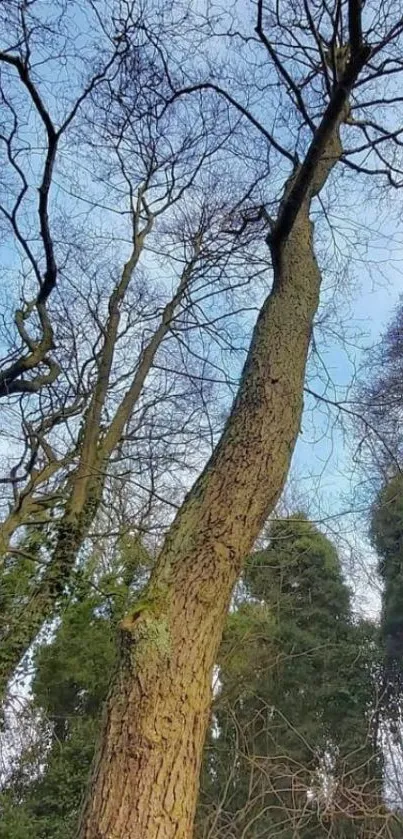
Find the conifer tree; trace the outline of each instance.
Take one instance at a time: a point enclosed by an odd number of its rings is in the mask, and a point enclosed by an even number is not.
[[[370,836],[387,825],[381,799],[382,765],[375,745],[377,648],[376,628],[365,621],[353,621],[350,598],[335,548],[314,525],[300,516],[272,522],[269,547],[251,556],[244,575],[245,599],[229,617],[220,655],[220,690],[215,709],[216,729],[210,737],[200,809],[199,835],[204,837],[204,823],[216,824],[216,835],[298,837],[317,839],[330,835],[340,837]]]

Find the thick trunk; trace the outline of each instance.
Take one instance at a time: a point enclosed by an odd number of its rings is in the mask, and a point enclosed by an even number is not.
[[[259,315],[235,404],[216,451],[182,507],[168,535],[145,599],[123,623],[121,664],[107,704],[105,728],[80,829],[80,839],[189,839],[192,833],[199,770],[211,699],[211,675],[233,586],[268,512],[272,509],[284,484],[301,421],[304,375],[313,319],[319,300],[320,274],[313,252],[308,200],[303,203],[288,240],[274,254],[275,274],[273,290]]]

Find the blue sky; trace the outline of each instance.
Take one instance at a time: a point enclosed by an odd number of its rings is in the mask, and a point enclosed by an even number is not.
[[[374,572],[376,558],[367,539],[367,513],[368,497],[362,485],[363,475],[352,459],[356,441],[350,430],[346,435],[335,421],[335,412],[330,413],[316,402],[306,402],[302,431],[297,443],[290,476],[290,496],[293,497],[292,486],[296,487],[297,499],[306,500],[311,518],[317,518],[330,537],[335,539],[345,560],[345,569],[357,597],[357,606],[372,617],[376,616],[380,605],[378,581]],[[357,336],[357,342],[345,349],[342,342],[331,342],[320,352],[332,382],[325,391],[330,398],[352,398],[349,392],[354,375],[366,357],[366,349],[378,342],[389,323],[403,290],[403,230],[400,225],[397,195],[392,221],[387,209],[377,220],[377,232],[368,251],[368,263],[352,266],[353,278],[350,289],[346,288],[346,300],[340,304],[341,317],[350,331]],[[310,384],[313,389],[324,393],[323,382],[313,380]],[[361,207],[362,224],[370,213]],[[309,409],[312,404],[314,408],[313,414]]]
[[[355,276],[350,290],[346,289],[344,302],[339,300],[342,325],[355,336],[351,346],[344,347],[342,341],[335,341],[320,351],[331,381],[326,395],[332,398],[350,398],[348,391],[355,373],[366,356],[366,349],[378,341],[388,324],[403,291],[403,230],[400,234],[397,224],[392,227],[386,218],[380,230],[386,239],[379,235],[368,255],[368,265],[362,263],[357,272],[357,265],[353,269]],[[313,429],[310,412],[306,412],[303,424],[303,432],[298,441],[293,465],[299,474],[312,471],[319,473],[324,469],[321,485],[321,504],[332,514],[345,506],[339,502],[339,495],[348,493],[350,484],[351,468],[350,458],[352,441],[345,441],[340,433],[334,430],[332,435],[319,439],[325,423],[316,415],[318,427]],[[314,380],[310,386],[317,391],[324,392],[322,385]],[[319,414],[316,402],[315,415]]]

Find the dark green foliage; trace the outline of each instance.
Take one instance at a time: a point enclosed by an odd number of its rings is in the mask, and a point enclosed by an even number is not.
[[[102,705],[106,695],[117,652],[117,623],[144,579],[151,560],[138,543],[128,540],[121,545],[110,571],[102,575],[91,573],[92,566],[97,567],[99,556],[91,558],[86,573],[79,576],[75,597],[63,611],[58,628],[50,644],[39,647],[35,656],[35,677],[33,681],[33,705],[40,712],[42,723],[38,736],[38,748],[24,753],[19,768],[11,777],[0,799],[0,839],[69,839],[73,837],[99,730]]]
[[[215,705],[216,730],[209,743],[200,806],[199,836],[203,836],[204,824],[216,820],[216,835],[259,837],[274,835],[282,839],[327,837],[331,825],[333,837],[369,836],[368,814],[371,808],[378,809],[382,775],[374,740],[376,629],[365,622],[357,624],[352,620],[349,591],[342,578],[339,560],[333,545],[311,524],[300,516],[272,523],[269,548],[250,557],[244,576],[246,601],[229,618],[220,656],[221,690]]]
[[[337,839],[372,836],[368,810],[375,810],[374,829],[379,829],[381,765],[375,753],[373,731],[374,689],[378,652],[376,632],[372,625],[352,621],[349,591],[342,578],[338,556],[333,546],[313,525],[300,516],[273,523],[269,548],[249,558],[235,609],[230,613],[219,656],[220,686],[203,766],[197,832],[204,837],[211,828],[210,839],[275,836],[279,839],[320,839],[330,834]],[[63,612],[52,642],[37,649],[33,701],[42,721],[37,746],[25,754],[2,795],[0,839],[72,839],[99,728],[101,708],[115,659],[116,624],[143,582],[149,557],[124,544],[109,573],[99,574],[99,557],[94,555],[81,575],[74,599]]]
[[[383,651],[383,702],[392,727],[401,721],[403,689],[403,476],[399,474],[389,480],[381,489],[373,506],[371,525],[371,536],[379,558],[378,569],[382,582],[382,598],[381,631]]]
[[[29,528],[15,551],[6,555],[3,559],[2,569],[0,577],[0,684],[2,684],[1,676],[4,670],[7,671],[10,659],[13,660],[14,654],[14,634],[15,628],[24,618],[24,611],[32,590],[33,580],[38,580],[43,570],[44,564],[44,556],[50,546],[50,542],[44,530]],[[0,700],[2,691],[0,687]]]
[[[72,604],[65,611],[61,624],[53,642],[41,648],[36,657],[37,674],[33,684],[34,702],[42,711],[44,723],[42,736],[46,766],[44,773],[34,780],[27,779],[30,755],[24,755],[27,766],[24,773],[27,782],[21,784],[14,776],[5,795],[6,811],[0,831],[0,839],[17,839],[13,820],[16,810],[26,833],[37,839],[60,839],[72,836],[98,733],[101,705],[106,693],[115,657],[115,631],[110,616],[96,612],[105,605],[99,596],[88,595],[86,599]],[[17,805],[16,794],[22,797],[24,806],[12,807],[10,801]]]
[[[387,656],[403,663],[403,477],[399,475],[389,481],[381,490],[373,509],[371,527],[372,538],[379,557],[378,569],[383,583],[382,608],[382,630]]]

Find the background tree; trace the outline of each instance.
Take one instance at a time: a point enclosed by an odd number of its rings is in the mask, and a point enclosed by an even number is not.
[[[385,483],[378,493],[372,508],[371,529],[372,540],[378,556],[378,570],[382,583],[381,631],[382,645],[382,677],[380,710],[379,714],[388,761],[388,791],[391,798],[402,809],[401,787],[400,783],[403,759],[402,712],[403,668],[403,649],[402,645],[403,633],[402,615],[403,599],[403,556],[402,552],[403,538],[403,483],[400,473]]]
[[[379,493],[372,511],[371,534],[379,559],[379,573],[383,582],[382,599],[382,632],[386,656],[392,666],[393,661],[397,667],[396,679],[401,668],[403,649],[402,645],[403,617],[402,609],[403,601],[403,483],[400,474],[388,481]]]
[[[396,308],[393,318],[376,346],[369,352],[361,370],[355,394],[355,406],[362,419],[357,423],[359,439],[357,456],[362,464],[366,465],[372,494],[389,478],[400,470],[403,457],[402,416],[403,394],[402,384],[403,364],[403,306],[401,300]]]
[[[393,690],[392,684],[400,694],[403,590],[402,565],[403,485],[401,471],[403,453],[402,448],[402,418],[403,396],[402,382],[403,364],[403,307],[400,301],[388,326],[377,344],[368,355],[361,371],[355,395],[357,409],[355,431],[359,441],[356,455],[366,480],[366,499],[372,501],[369,518],[370,537],[378,559],[378,572],[381,582],[381,596],[382,602],[381,625],[385,664],[385,691]]]
[[[288,519],[271,522],[268,548],[251,556],[244,571],[242,594],[229,618],[220,653],[220,689],[214,704],[214,725],[206,753],[197,834],[204,837],[237,835],[293,837],[362,836],[389,835],[391,816],[385,813],[382,801],[382,757],[376,737],[379,655],[377,628],[366,622],[353,620],[349,591],[344,581],[337,553],[328,539],[300,514]]]
[[[10,232],[20,266],[19,272],[23,282],[21,306],[16,306],[13,327],[5,336],[10,342],[5,350],[0,375],[0,395],[4,398],[16,393],[34,393],[54,382],[59,375],[60,367],[53,353],[55,346],[55,330],[48,309],[48,300],[56,286],[60,269],[56,251],[54,226],[50,221],[51,190],[58,156],[66,134],[71,129],[80,109],[99,84],[107,84],[115,73],[122,47],[110,40],[107,50],[100,51],[94,36],[83,55],[77,42],[77,29],[70,28],[61,4],[47,20],[36,3],[29,4],[6,0],[1,9],[2,34],[0,46],[2,120],[0,137],[3,171],[3,194],[0,211],[4,225],[6,242]],[[59,65],[67,37],[70,41],[69,63],[64,69],[68,72],[74,66],[74,78],[68,91],[58,78],[54,117],[37,83],[37,69],[41,60],[47,64],[48,77]],[[35,164],[30,157],[30,140],[26,141],[28,127],[28,136],[38,135]],[[52,46],[44,35],[51,35]]]
[[[401,809],[402,801],[400,796],[403,751],[402,728],[402,636],[403,580],[402,574],[403,486],[401,471],[402,457],[402,415],[403,395],[401,384],[403,357],[402,306],[400,301],[389,325],[364,364],[356,391],[357,413],[364,418],[356,424],[355,430],[359,437],[358,460],[365,479],[365,497],[371,501],[369,520],[370,537],[376,554],[381,604],[381,683],[379,709],[379,725],[386,758],[386,788],[391,799]]]

